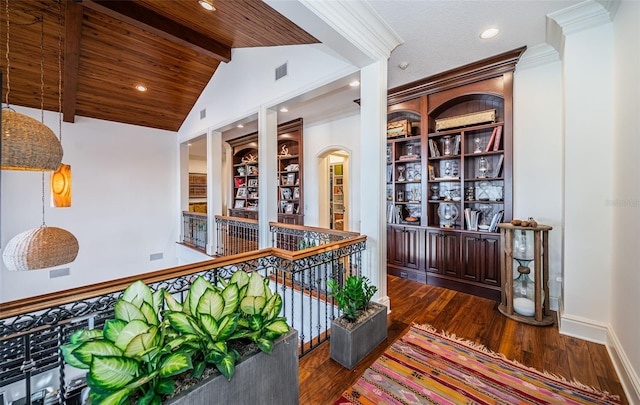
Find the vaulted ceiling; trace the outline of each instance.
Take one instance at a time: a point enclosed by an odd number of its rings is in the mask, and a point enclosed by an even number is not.
[[[108,1],[94,0],[2,0],[1,19],[0,57],[3,76],[2,101],[14,105],[40,108],[43,101],[45,110],[58,111],[61,104],[65,122],[73,122],[77,116],[81,116],[177,131],[202,91],[220,64],[231,60],[231,48],[272,46],[317,43],[316,39],[260,0],[215,1],[215,11],[207,11],[194,0],[169,1],[164,0]],[[136,91],[138,84],[147,87],[147,92]],[[58,98],[60,82],[63,96]]]

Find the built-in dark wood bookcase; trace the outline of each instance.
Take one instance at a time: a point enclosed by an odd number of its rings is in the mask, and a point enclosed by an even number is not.
[[[278,143],[277,169],[278,183],[278,222],[302,225],[304,221],[303,157],[302,138],[303,124],[302,118],[278,125]],[[232,204],[228,210],[230,216],[254,219],[258,219],[258,207],[260,199],[258,193],[259,176],[258,167],[258,133],[253,133],[242,137],[229,141],[233,151],[232,196]]]
[[[387,157],[387,269],[391,274],[496,300],[500,300],[500,241],[496,223],[510,220],[512,215],[513,70],[525,47],[515,50],[418,81],[389,91]]]

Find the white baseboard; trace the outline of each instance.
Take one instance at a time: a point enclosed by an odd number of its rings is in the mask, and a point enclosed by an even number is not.
[[[634,370],[632,365],[614,331],[609,326],[608,330],[607,341],[607,347],[610,357],[618,375],[630,405],[640,405],[640,379],[636,370]]]
[[[566,335],[593,342],[605,345],[626,395],[630,405],[640,405],[640,379],[637,372],[633,367],[614,331],[610,325],[606,325],[587,319],[572,315],[563,314],[559,316],[560,333]]]

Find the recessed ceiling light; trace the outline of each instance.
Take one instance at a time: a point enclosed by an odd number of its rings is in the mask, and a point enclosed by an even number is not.
[[[288,109],[286,107],[282,107],[280,110],[280,112],[284,113],[288,112]]]
[[[200,6],[209,11],[215,11],[216,9],[210,2],[203,0],[198,0],[198,2],[200,5]]]
[[[489,39],[494,37],[498,35],[500,31],[498,28],[491,28],[487,29],[480,34],[480,38],[483,39]]]
[[[238,123],[237,128],[244,128],[243,124],[239,124]]]
[[[135,86],[136,90],[140,91],[141,92],[145,92],[147,91],[147,87],[143,85],[140,84]]]
[[[352,87],[356,87],[360,85],[360,82],[357,80],[355,80],[349,83],[351,84],[348,84]]]

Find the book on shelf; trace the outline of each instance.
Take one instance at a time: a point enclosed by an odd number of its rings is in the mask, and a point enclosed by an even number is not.
[[[496,135],[497,131],[497,127],[494,127],[490,138],[485,149],[485,152],[488,152],[492,150],[493,145]]]
[[[500,171],[501,173],[504,157],[504,155],[500,155],[498,162],[495,168],[495,173],[494,177],[500,177]]]
[[[434,139],[429,139],[429,145],[430,153],[432,158],[440,157],[440,154],[439,149],[437,143]]]
[[[493,145],[493,151],[498,151],[500,148],[501,137],[502,131],[502,126],[498,126],[497,128],[496,126],[496,134],[495,139]]]
[[[495,213],[494,213],[489,229],[490,232],[496,232],[498,228],[498,225],[502,220],[504,214],[504,210],[500,210]]]

